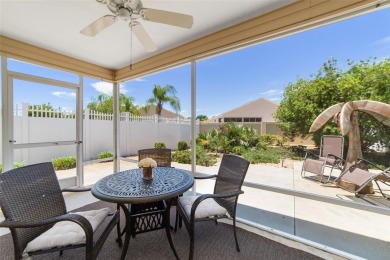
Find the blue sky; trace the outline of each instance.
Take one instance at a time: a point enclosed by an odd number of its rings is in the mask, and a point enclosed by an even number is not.
[[[382,10],[374,12],[273,41],[246,48],[197,62],[197,115],[202,114],[210,117],[227,111],[259,98],[265,97],[279,104],[284,88],[291,82],[295,82],[298,77],[309,78],[311,74],[315,74],[322,64],[332,57],[336,58],[340,67],[347,68],[347,59],[357,61],[375,57],[379,60],[390,57],[390,7]],[[146,99],[151,97],[153,85],[172,85],[177,89],[182,109],[181,114],[188,117],[191,111],[191,79],[190,64],[158,73],[122,84],[121,91],[127,95],[134,97],[136,104],[145,104]],[[75,103],[74,94],[68,89],[40,86],[39,96],[37,89],[31,88],[24,83],[16,85],[14,103],[20,103],[21,101],[38,104],[50,102],[54,107],[60,107],[71,110]],[[33,72],[37,75],[49,75],[53,78],[64,79],[77,84],[77,77],[71,74],[28,65],[24,63],[10,64],[12,70]],[[111,93],[111,85],[94,79],[84,78],[84,106],[101,92]]]

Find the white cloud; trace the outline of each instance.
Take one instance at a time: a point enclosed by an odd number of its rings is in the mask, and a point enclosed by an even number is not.
[[[61,111],[66,112],[74,112],[74,109],[73,109],[69,107],[64,106],[66,107],[61,107]]]
[[[270,98],[268,99],[277,103],[280,103],[281,99],[280,97],[276,97],[272,98]]]
[[[146,79],[142,78],[138,78],[136,79],[135,80],[135,81],[140,82],[148,81]]]
[[[112,95],[112,92],[113,84],[111,83],[101,81],[99,82],[93,83],[92,86],[95,90],[101,93],[107,94],[108,95]]]
[[[268,90],[264,92],[260,92],[259,94],[265,96],[272,96],[281,95],[283,92],[283,90],[277,89],[271,89],[269,90]]]
[[[112,95],[113,84],[112,83],[100,81],[92,84],[91,85],[95,90],[101,93],[107,94],[108,95]],[[127,94],[128,92],[128,90],[122,85],[120,85],[120,90],[119,88],[120,93]]]
[[[371,43],[371,45],[382,45],[389,46],[390,44],[390,36],[387,36],[383,38],[378,40]]]
[[[56,96],[60,98],[74,98],[76,97],[76,93],[74,92],[70,92],[59,91],[55,92],[52,92],[52,95]]]

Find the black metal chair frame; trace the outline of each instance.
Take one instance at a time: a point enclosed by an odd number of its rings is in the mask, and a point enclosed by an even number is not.
[[[144,149],[138,150],[138,159],[139,161],[145,158],[151,158],[155,160],[157,164],[158,167],[171,167],[171,160],[172,162],[171,155],[171,149],[161,148],[152,148],[148,149]]]
[[[0,223],[0,227],[9,228],[13,239],[15,259],[22,259],[23,252],[29,242],[52,227],[56,223],[62,221],[71,221],[81,226],[85,233],[86,237],[86,244],[52,248],[47,250],[41,250],[29,253],[29,255],[34,255],[60,251],[60,256],[66,250],[82,247],[86,247],[86,252],[85,259],[96,259],[105,241],[114,227],[117,226],[118,237],[117,241],[120,247],[122,243],[120,236],[119,215],[119,211],[109,214],[109,221],[98,238],[94,241],[94,233],[91,225],[85,217],[77,214],[69,214],[66,209],[64,198],[61,192],[81,192],[90,191],[90,188],[70,188],[61,190],[51,161],[27,166],[11,170],[4,173],[0,174],[0,204],[5,220]]]
[[[190,245],[189,260],[193,259],[194,252],[195,228],[195,223],[198,222],[212,220],[217,224],[217,219],[228,218],[230,217],[227,215],[219,215],[211,217],[195,219],[195,215],[196,209],[201,202],[207,199],[214,199],[218,204],[226,209],[233,221],[233,229],[237,252],[240,252],[236,231],[236,215],[237,203],[239,195],[244,193],[241,189],[243,182],[250,164],[248,161],[238,156],[225,154],[222,159],[218,174],[205,177],[195,177],[195,179],[202,180],[207,179],[216,178],[214,189],[214,194],[203,194],[196,199],[192,206],[190,216],[188,216],[185,210],[179,201],[177,206],[180,218],[180,225],[182,219],[190,236]],[[177,228],[177,220],[175,226]]]

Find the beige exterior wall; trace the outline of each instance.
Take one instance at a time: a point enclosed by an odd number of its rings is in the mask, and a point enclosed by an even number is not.
[[[279,106],[275,103],[265,98],[261,98],[256,100],[239,107],[217,116],[206,121],[211,122],[218,123],[220,118],[232,117],[237,118],[259,117],[262,118],[262,122],[275,122],[273,115],[277,110]]]
[[[168,118],[176,118],[178,117],[182,119],[186,119],[183,116],[170,111],[163,108],[162,110],[161,117]],[[148,110],[146,113],[145,111],[141,109],[140,114],[142,116],[152,116],[156,115],[156,106],[154,105],[150,105]]]

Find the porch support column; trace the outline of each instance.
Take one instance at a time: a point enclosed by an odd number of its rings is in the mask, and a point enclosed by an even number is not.
[[[79,86],[76,91],[76,98],[77,96],[76,105],[76,141],[77,139],[76,148],[76,159],[77,157],[76,172],[77,175],[76,180],[76,184],[79,188],[80,187],[84,186],[84,173],[83,160],[84,162],[83,149],[84,145],[83,138],[83,86],[83,77],[80,73],[79,76]]]
[[[191,172],[193,176],[195,175],[196,171],[196,63],[195,61],[191,61],[191,163]],[[196,195],[196,183],[195,181],[192,189],[193,195]]]
[[[10,115],[13,116],[13,103],[11,98],[13,93],[8,93],[12,91],[12,87],[9,86],[8,72],[7,67],[7,57],[3,55],[1,59],[2,63],[2,165],[2,172],[13,169],[14,152],[11,148],[13,139],[13,122],[10,117]]]
[[[113,87],[113,146],[114,150],[113,157],[113,161],[114,173],[119,172],[120,170],[120,163],[119,159],[120,157],[119,144],[120,130],[119,132],[120,127],[119,126],[120,122],[119,103],[119,83],[114,82]]]

